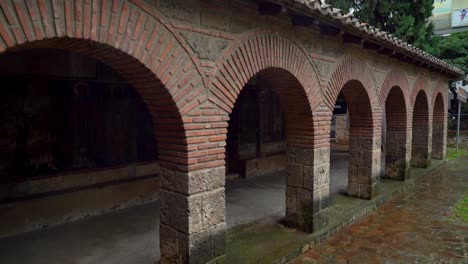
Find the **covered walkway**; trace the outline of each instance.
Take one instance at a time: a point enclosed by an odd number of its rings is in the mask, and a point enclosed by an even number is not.
[[[124,264],[143,263],[150,263],[159,258],[159,203],[150,203],[103,215],[88,218],[83,220],[11,237],[0,239],[0,263],[25,263],[48,264],[77,263],[81,264],[120,263]],[[227,182],[226,191],[227,224],[229,228],[258,221],[275,224],[285,216],[285,171],[248,179],[236,179]],[[342,151],[332,152],[332,162],[335,166],[332,174],[331,193],[341,192],[346,189],[347,161],[347,154]]]
[[[188,0],[116,1],[7,0],[0,3],[0,78],[4,88],[0,103],[0,182],[5,184],[0,191],[0,203],[12,210],[0,210],[0,236],[73,220],[159,197],[160,207],[149,205],[115,213],[120,216],[105,215],[0,241],[0,262],[13,263],[103,263],[123,263],[154,262],[159,247],[162,263],[174,263],[247,262],[233,260],[232,249],[237,240],[248,246],[240,257],[252,256],[248,251],[262,246],[273,257],[288,247],[289,239],[266,239],[249,245],[231,227],[261,219],[277,220],[286,215],[278,233],[287,232],[296,243],[322,234],[323,228],[335,228],[337,213],[344,219],[343,212],[355,212],[357,207],[375,205],[382,195],[392,193],[393,187],[406,186],[414,170],[427,168],[446,157],[448,83],[465,75],[463,71],[395,37],[319,0],[217,1]],[[337,102],[345,101],[349,118],[349,156],[341,155],[350,167],[341,174],[330,147],[331,125]],[[226,171],[241,175],[264,174],[255,169],[277,170],[279,164],[287,170],[284,174],[236,182],[226,182]],[[94,190],[93,194],[67,200],[57,194],[76,193],[77,189]],[[113,191],[101,187],[123,182],[134,186]],[[23,203],[44,195],[50,199],[40,205]],[[42,179],[38,185],[31,184],[31,179]],[[346,178],[334,179],[335,172]],[[343,207],[336,207],[337,196]],[[255,232],[248,230],[251,239]]]
[[[227,183],[227,221],[228,225],[227,254],[229,263],[269,263],[279,260],[321,236],[330,232],[334,228],[354,219],[360,214],[369,211],[377,204],[405,188],[412,186],[414,181],[403,182],[388,180],[382,180],[382,192],[372,201],[353,198],[342,194],[346,184],[347,154],[343,152],[332,152],[332,163],[333,163],[331,192],[333,193],[327,213],[332,221],[323,230],[310,234],[287,228],[278,223],[284,217],[285,211],[284,199],[285,177],[283,172],[245,180],[239,179]],[[154,259],[159,259],[159,203],[150,203],[103,215],[92,217],[79,221],[11,237],[0,239],[0,263],[35,263],[40,264],[77,263],[81,264],[88,263],[154,263]],[[448,185],[434,193],[435,197],[441,197],[443,191],[448,188],[454,191],[447,201],[441,200],[444,205],[455,200],[462,191],[459,187],[467,186],[461,172],[464,166],[459,162],[449,170],[422,179],[427,172],[432,171],[444,162],[435,161],[430,169],[412,169],[412,175],[418,183],[416,189],[418,193],[438,189],[441,184],[454,184],[454,188]],[[314,249],[304,256],[304,259],[317,258]],[[429,212],[420,210],[413,213],[422,217]],[[324,246],[317,250],[332,250],[330,246]],[[456,180],[452,181],[446,180],[453,174]],[[244,254],[236,254],[241,250]],[[349,233],[345,230],[344,237]],[[389,204],[383,206],[389,209]],[[369,217],[375,220],[375,215]],[[411,193],[412,189],[405,194]]]

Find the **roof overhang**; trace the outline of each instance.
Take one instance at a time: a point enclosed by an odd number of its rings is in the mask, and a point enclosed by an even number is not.
[[[291,18],[294,25],[305,27],[318,27],[321,34],[334,36],[341,35],[344,42],[358,45],[365,49],[372,50],[380,54],[399,59],[405,62],[414,64],[420,67],[424,67],[432,71],[439,72],[453,79],[457,79],[465,75],[462,70],[452,65],[425,52],[420,49],[397,38],[391,34],[378,28],[371,26],[348,14],[327,4],[323,4],[320,0],[265,0],[261,2],[259,9],[261,13],[268,15],[276,15],[282,13],[287,13]]]

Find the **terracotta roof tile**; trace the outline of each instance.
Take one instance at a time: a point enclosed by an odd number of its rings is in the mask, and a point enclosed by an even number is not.
[[[304,10],[306,10],[312,15],[318,16],[319,19],[320,16],[331,17],[341,23],[344,28],[351,30],[357,30],[365,33],[363,37],[369,36],[373,40],[380,40],[382,43],[395,48],[396,51],[405,55],[413,57],[433,66],[447,71],[455,75],[460,76],[464,74],[462,70],[427,53],[418,48],[399,39],[387,32],[362,22],[357,18],[352,15],[342,11],[342,10],[335,8],[328,4],[324,4],[319,0],[288,0],[289,2],[302,4]],[[288,2],[283,0],[277,2]]]

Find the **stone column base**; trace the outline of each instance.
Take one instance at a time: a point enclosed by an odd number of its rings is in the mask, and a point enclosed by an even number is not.
[[[444,158],[444,157],[443,153],[435,153],[433,151],[432,155],[432,158],[438,160],[443,160]]]
[[[175,230],[167,226],[163,225],[160,226],[161,254],[161,259],[160,263],[164,264],[181,263],[224,263],[219,261],[224,260],[225,254],[226,227],[225,222],[216,226],[213,226],[200,232],[194,233],[189,235]]]
[[[411,170],[407,164],[406,161],[402,160],[396,162],[392,164],[390,162],[386,162],[386,169],[384,175],[381,177],[384,178],[393,180],[404,181],[409,179],[411,174]]]
[[[422,157],[414,156],[416,157],[412,157],[411,162],[411,166],[417,168],[426,168],[430,167],[431,163],[431,159],[430,158]]]
[[[313,213],[309,214],[299,213],[292,212],[287,214],[285,221],[285,225],[290,227],[297,228],[303,231],[308,233],[312,233],[317,231],[321,229],[328,224],[328,219],[325,214],[326,210],[323,210],[319,212],[314,214]]]
[[[361,184],[352,182],[348,182],[348,195],[351,196],[363,199],[367,199],[370,200],[377,196],[377,184],[367,185],[369,184]]]

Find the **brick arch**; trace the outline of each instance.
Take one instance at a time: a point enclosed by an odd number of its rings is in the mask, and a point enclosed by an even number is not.
[[[193,240],[192,232],[188,225],[190,217],[200,217],[197,213],[186,210],[173,210],[175,199],[178,206],[185,207],[194,186],[188,179],[188,171],[192,162],[189,156],[190,152],[185,123],[189,123],[185,116],[206,99],[203,81],[200,74],[200,69],[194,61],[193,57],[165,23],[157,19],[154,8],[139,0],[107,1],[87,1],[19,0],[12,3],[5,1],[0,2],[0,55],[32,48],[57,48],[80,53],[101,61],[118,72],[123,78],[137,90],[146,104],[152,116],[161,167],[161,206],[160,239],[162,259],[188,259],[195,249],[189,248],[188,242]],[[173,243],[178,243],[179,249],[172,248]],[[210,226],[206,226],[203,230],[209,230]],[[172,218],[180,220],[175,222]]]
[[[286,222],[310,232],[318,222],[313,225],[306,221],[307,215],[318,213],[320,206],[327,207],[325,203],[317,207],[311,208],[312,201],[319,200],[328,196],[328,187],[324,185],[325,180],[321,181],[314,180],[315,175],[311,165],[314,165],[315,135],[320,132],[314,128],[312,109],[320,104],[320,83],[315,70],[306,53],[291,41],[277,34],[260,32],[247,35],[228,48],[218,61],[212,76],[210,88],[210,100],[222,110],[224,116],[231,113],[241,91],[250,79],[257,76],[269,84],[278,96],[281,107],[285,114],[286,123],[287,161],[286,214]],[[317,194],[313,191],[322,188],[324,192]],[[220,134],[225,138],[226,131],[221,131]],[[323,169],[322,174],[327,170]]]
[[[448,93],[447,88],[448,90],[447,84],[443,82],[439,82],[437,85],[437,86],[434,91],[433,91],[430,105],[433,107],[435,106],[437,96],[440,94],[442,96],[444,108],[446,108],[446,105],[448,101]]]
[[[382,86],[379,98],[381,107],[385,106],[385,102],[389,94],[391,89],[396,86],[400,88],[404,96],[405,105],[407,109],[410,109],[412,105],[410,101],[409,101],[411,94],[412,89],[410,87],[407,79],[404,73],[396,69],[392,69],[387,75],[385,80]]]
[[[385,173],[384,177],[397,180],[404,180],[408,178],[409,174],[409,147],[411,143],[411,138],[409,134],[411,123],[411,117],[412,108],[410,100],[411,90],[406,77],[404,73],[395,68],[389,71],[381,89],[379,99],[386,117],[385,122],[382,126],[382,133],[385,150]]]
[[[290,73],[301,85],[302,94],[308,101],[311,109],[315,109],[320,103],[320,83],[317,72],[313,65],[308,59],[307,53],[296,44],[276,33],[262,32],[254,32],[244,36],[228,48],[218,60],[210,82],[211,92],[210,96],[215,103],[227,113],[231,112],[238,95],[248,80],[263,70],[271,68],[284,69],[283,73]],[[291,94],[287,96],[295,96]]]
[[[408,102],[409,100],[407,95],[406,97],[401,86],[395,85],[388,92],[385,98],[384,104],[385,118],[385,125],[382,126],[382,134],[384,140],[385,152],[385,175],[382,176],[392,179],[403,181],[410,176],[409,166],[410,158],[409,159],[411,141],[411,137],[409,133],[411,124],[411,118],[410,118],[412,110]]]
[[[420,91],[424,91],[424,96],[425,94],[428,104],[429,108],[431,109],[430,102],[430,95],[432,94],[429,89],[427,80],[425,79],[428,77],[424,76],[420,76],[416,81],[412,89],[411,100],[411,106],[414,110],[414,107],[416,102],[416,98],[418,94]]]
[[[432,158],[442,160],[440,159],[444,159],[446,153],[447,135],[447,125],[448,119],[447,100],[445,95],[448,93],[444,90],[444,85],[439,85],[434,92],[432,102],[431,104],[433,109],[432,116]]]
[[[348,81],[355,80],[361,83],[365,90],[370,100],[373,111],[379,111],[380,105],[377,98],[374,78],[367,64],[361,59],[351,56],[344,56],[337,65],[336,67],[327,79],[329,80],[323,92],[324,96],[324,101],[329,110],[333,109],[336,100],[339,94]]]
[[[381,109],[375,88],[374,79],[366,63],[360,59],[349,56],[344,56],[336,67],[334,71],[330,74],[328,83],[324,91],[324,99],[329,118],[331,119],[333,107],[340,92],[344,95],[349,111],[350,124],[349,135],[349,148],[350,156],[348,170],[348,195],[355,196],[362,198],[371,199],[377,182],[378,171],[376,169],[380,161],[380,147],[377,147],[379,139]],[[329,127],[329,123],[325,125]]]
[[[428,95],[425,89],[421,86],[419,89],[415,89],[412,91],[418,91],[414,98],[412,130],[413,135],[412,138],[412,151],[411,166],[416,167],[421,167],[425,168],[429,166],[430,156],[430,139],[430,103]]]
[[[37,0],[39,1],[17,1],[11,8],[3,2],[0,6],[0,53],[33,48],[59,48],[81,53],[101,61],[117,71],[138,90],[154,118],[158,120],[156,129],[162,131],[158,134],[160,145],[160,159],[174,164],[182,171],[189,160],[177,152],[186,152],[186,142],[182,116],[195,107],[193,103],[203,94],[203,82],[193,58],[179,42],[169,28],[153,16],[153,7],[145,3],[137,1],[107,1],[98,6],[98,2]]]
[[[0,3],[0,21],[2,21],[0,35],[4,39],[0,43],[0,52],[13,46],[33,41],[59,37],[79,38],[91,40],[116,47],[122,46],[129,54],[133,54],[134,49],[138,50],[150,43],[158,43],[152,41],[159,40],[159,44],[164,44],[161,40],[170,41],[172,46],[174,40],[176,40],[175,48],[183,47],[184,53],[188,54],[199,74],[203,72],[193,52],[179,34],[174,34],[174,30],[171,24],[167,22],[163,15],[151,4],[139,0],[105,1],[101,4],[97,1],[79,1],[75,0],[67,1],[38,0],[30,1],[20,1],[14,3],[13,8],[9,8],[5,2]],[[169,52],[173,55],[179,53]],[[181,58],[179,55],[174,57]]]

